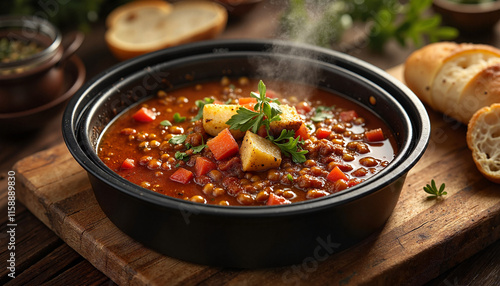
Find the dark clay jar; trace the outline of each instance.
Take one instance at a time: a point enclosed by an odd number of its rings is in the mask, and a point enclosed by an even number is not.
[[[0,113],[8,113],[26,110],[42,105],[51,101],[59,96],[62,92],[64,80],[64,76],[62,62],[65,56],[64,49],[61,42],[61,34],[55,27],[45,20],[30,16],[14,17],[0,17],[0,39],[11,42],[15,41],[29,45],[37,45],[40,51],[26,56],[26,57],[8,61],[4,59],[0,62]]]

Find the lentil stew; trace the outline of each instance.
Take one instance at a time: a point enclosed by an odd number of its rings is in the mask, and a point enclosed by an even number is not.
[[[324,90],[295,83],[272,81],[265,81],[269,88],[262,93],[261,86],[257,80],[244,77],[232,79],[225,77],[220,81],[203,83],[170,91],[158,90],[154,96],[127,110],[110,123],[101,136],[97,149],[98,156],[109,168],[124,178],[144,188],[169,196],[205,204],[251,206],[288,204],[330,195],[347,189],[365,181],[385,168],[395,156],[397,149],[395,141],[390,129],[382,120],[366,109],[342,97]],[[235,122],[235,115],[239,114],[241,119],[245,112],[249,114],[246,122]],[[279,111],[270,116],[277,105]],[[259,93],[249,96],[259,88]],[[263,102],[269,103],[265,109]]]

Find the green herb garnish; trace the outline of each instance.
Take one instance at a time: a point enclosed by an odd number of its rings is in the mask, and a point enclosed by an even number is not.
[[[186,148],[189,149],[193,150],[193,154],[197,154],[201,152],[205,147],[207,147],[206,143],[205,145],[204,143],[203,136],[202,139],[202,144],[197,146],[192,146],[192,145],[188,143],[186,144]]]
[[[171,139],[168,142],[172,144],[183,144],[185,141],[187,137],[187,135],[173,135]]]
[[[331,113],[328,113],[324,111],[329,111],[334,107],[319,106],[315,109],[315,113],[311,118],[311,120],[314,122],[319,122],[324,121],[324,120],[333,118],[335,116]]]
[[[266,87],[262,80],[258,83],[258,89],[259,93],[251,92],[251,97],[256,98],[257,102],[254,107],[254,111],[244,108],[238,108],[237,113],[230,118],[226,123],[230,126],[230,129],[235,129],[245,132],[249,130],[254,133],[257,133],[261,126],[265,126],[267,134],[266,138],[276,144],[281,150],[284,155],[291,156],[293,161],[297,163],[301,163],[306,161],[304,154],[308,152],[307,150],[302,150],[299,145],[304,143],[299,137],[294,139],[295,131],[291,130],[283,130],[278,138],[275,139],[270,133],[270,126],[271,122],[277,121],[281,120],[280,115],[282,111],[280,107],[280,103],[277,99],[273,99],[266,97]]]
[[[188,148],[193,150],[193,154],[197,154],[201,152],[206,146],[207,148],[207,145],[203,144],[198,146]]]
[[[168,120],[164,120],[160,122],[160,125],[168,127],[173,125],[172,124],[172,123]]]
[[[294,179],[292,175],[291,174],[287,174],[287,179],[291,182],[293,183]]]
[[[174,156],[175,156],[175,159],[184,161],[188,161],[189,159],[189,155],[184,152],[177,151]]]
[[[441,184],[440,188],[438,189],[434,180],[432,180],[431,183],[431,185],[428,184],[424,187],[423,188],[425,192],[431,195],[432,196],[428,196],[428,198],[437,198],[447,194],[448,193],[444,191],[445,187],[445,183]]]
[[[198,108],[198,113],[191,121],[193,122],[199,120],[203,117],[203,109],[206,104],[210,104],[214,102],[214,100],[215,99],[206,97],[202,100],[197,100],[196,99],[195,104]]]
[[[302,163],[306,161],[305,155],[309,151],[298,148],[299,144],[304,144],[304,140],[300,140],[300,136],[294,139],[295,132],[292,130],[282,130],[281,135],[276,139],[272,139],[272,137],[268,136],[271,141],[281,149],[281,152],[287,156],[291,156],[293,161],[297,163]],[[287,142],[279,143],[283,141]]]
[[[186,117],[185,116],[181,116],[179,113],[175,113],[173,117],[174,121],[174,122],[179,123],[181,123],[185,121],[186,119]]]

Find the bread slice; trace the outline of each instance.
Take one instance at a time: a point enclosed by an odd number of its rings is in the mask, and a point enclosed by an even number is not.
[[[477,111],[473,116],[468,124],[467,137],[467,143],[469,148],[472,152],[473,159],[479,171],[489,180],[496,183],[500,183],[500,103],[495,103],[490,106],[484,107]]]
[[[491,90],[481,90],[488,93],[489,97],[477,97],[477,90],[480,86],[488,88],[492,88],[494,84],[485,84],[486,77],[490,82],[493,78],[485,71],[500,63],[500,50],[487,45],[463,43],[459,44],[451,42],[441,42],[428,45],[416,51],[410,55],[405,64],[404,79],[409,88],[425,103],[434,109],[467,124],[472,116],[479,108],[490,105],[494,102],[500,102],[500,97],[495,99]]]
[[[455,53],[443,61],[443,64],[434,81],[432,88],[432,92],[433,104],[435,109],[456,119],[466,124],[468,123],[474,113],[480,108],[491,104],[494,102],[485,102],[481,100],[473,93],[464,92],[465,87],[470,84],[471,80],[484,70],[493,65],[500,63],[500,54],[495,54],[488,50],[480,49],[470,49]],[[469,99],[476,102],[475,107],[468,104],[465,106],[460,105],[460,99]]]
[[[119,7],[111,13],[106,20],[108,28],[105,35],[105,40],[112,53],[120,60],[125,60],[142,54],[177,45],[195,41],[213,38],[220,34],[225,28],[227,21],[227,10],[220,5],[210,1],[193,0],[177,2],[173,4],[163,1],[135,1]]]
[[[458,44],[453,42],[440,42],[427,45],[412,53],[407,59],[405,63],[404,78],[406,84],[423,102],[434,108],[432,101],[431,88],[436,75],[440,69],[445,58],[447,58],[452,52],[458,48]]]
[[[463,114],[465,118],[471,118],[476,111],[485,106],[489,106],[495,103],[500,103],[500,63],[496,63],[488,66],[488,67],[482,70],[474,76],[464,88],[459,100],[458,106],[461,108],[456,112],[462,114]]]

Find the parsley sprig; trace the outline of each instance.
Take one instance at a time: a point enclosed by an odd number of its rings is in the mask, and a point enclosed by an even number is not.
[[[424,187],[423,188],[426,193],[430,194],[431,195],[427,197],[430,198],[437,198],[447,194],[448,193],[444,191],[445,187],[445,183],[441,184],[440,188],[438,189],[434,180],[431,180],[431,185],[428,184]]]
[[[282,111],[280,107],[280,103],[277,99],[273,99],[266,97],[266,87],[262,80],[258,84],[258,93],[254,92],[251,92],[250,96],[257,99],[257,102],[254,106],[254,111],[248,109],[243,107],[238,108],[237,113],[230,118],[226,123],[230,126],[230,129],[235,129],[245,132],[249,130],[254,133],[257,133],[261,126],[265,127],[267,135],[266,138],[278,146],[283,154],[291,157],[294,162],[301,163],[306,161],[305,155],[308,151],[303,149],[299,146],[305,142],[299,138],[301,137],[294,138],[295,134],[295,130],[283,130],[278,138],[274,138],[270,133],[270,125],[272,122],[281,120],[280,115]]]
[[[203,141],[203,137],[202,139],[202,144],[197,146],[194,146],[189,143],[185,143],[185,148],[192,151],[191,154],[197,154],[201,152],[207,146]],[[168,142],[175,145],[180,144],[184,144],[187,138],[187,135],[175,135],[170,138]],[[188,161],[189,159],[189,155],[185,152],[177,151],[175,154],[175,158],[179,160]]]

